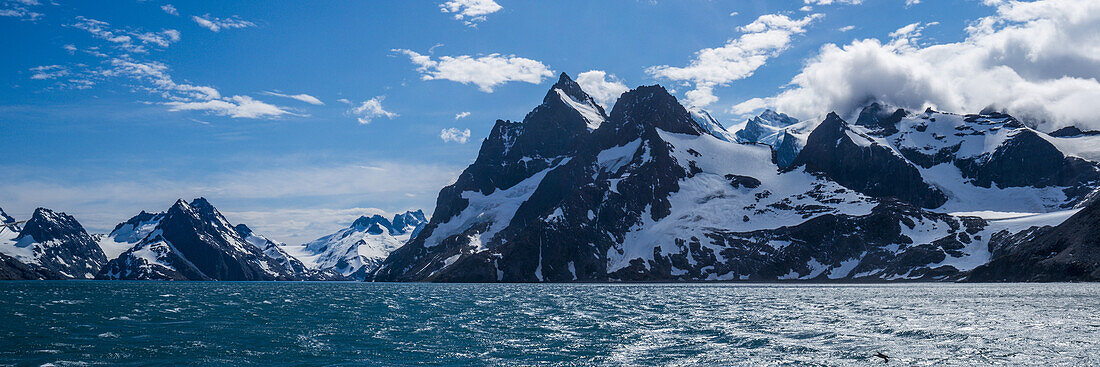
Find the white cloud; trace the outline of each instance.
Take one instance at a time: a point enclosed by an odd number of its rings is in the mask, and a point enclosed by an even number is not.
[[[414,64],[418,65],[417,71],[421,74],[421,80],[434,80],[438,79],[455,81],[464,84],[476,84],[482,92],[492,93],[494,88],[505,83],[515,81],[539,84],[545,78],[553,76],[553,72],[545,65],[538,61],[509,55],[491,54],[486,56],[476,57],[466,55],[454,57],[450,56],[443,56],[435,60],[428,56],[406,49],[395,49],[391,51],[407,55]]]
[[[472,113],[469,112],[461,112],[457,114],[456,114],[454,118],[456,120],[458,120],[467,117]]]
[[[609,75],[605,72],[601,70],[592,70],[578,74],[576,81],[586,93],[591,96],[606,109],[610,108],[621,95],[630,89],[625,84],[620,81],[613,75]]]
[[[72,44],[64,44],[62,48],[69,52],[71,54],[75,53],[77,50],[76,46]]]
[[[809,5],[806,5],[799,8],[799,11],[805,12],[809,12],[813,10],[813,7]]]
[[[173,5],[169,4],[161,5],[161,9],[166,13],[172,15],[179,15],[178,11]]]
[[[906,0],[905,2],[905,6],[910,6],[914,5],[922,3],[921,2],[921,0]]]
[[[255,27],[254,23],[249,21],[243,20],[236,16],[228,18],[220,18],[212,17],[209,13],[202,16],[192,16],[192,19],[201,26],[215,32],[225,29],[242,28]]]
[[[33,72],[31,79],[40,80],[54,79],[66,76],[70,74],[70,71],[65,67],[58,65],[48,65],[44,66],[40,66],[28,69]]]
[[[119,76],[125,76],[149,84],[145,87],[148,91],[160,94],[165,98],[178,101],[198,99],[196,100],[205,100],[220,99],[221,95],[215,88],[175,82],[168,73],[168,66],[158,62],[142,62],[127,58],[115,58],[109,61],[113,68],[100,72],[101,75],[110,77]]]
[[[349,110],[349,113],[357,116],[357,119],[360,124],[368,124],[375,118],[380,117],[384,117],[388,119],[392,119],[398,116],[398,114],[388,111],[383,108],[382,103],[385,97],[383,96],[378,96],[365,101],[354,107]]]
[[[687,67],[674,67],[666,65],[649,67],[646,71],[653,76],[676,81],[686,81],[694,84],[694,89],[685,93],[688,104],[697,107],[702,107],[716,102],[718,98],[713,93],[713,87],[727,85],[731,82],[749,77],[770,58],[787,49],[794,35],[805,33],[805,27],[823,15],[813,14],[800,19],[793,19],[781,14],[767,14],[759,17],[751,23],[739,28],[743,35],[729,41],[722,47],[704,49],[697,52],[694,58]]]
[[[467,26],[476,26],[476,23],[485,21],[487,15],[497,12],[503,8],[493,0],[449,0],[439,6],[443,13],[453,13],[454,19],[463,21]]]
[[[226,116],[234,118],[267,118],[276,117],[291,113],[281,107],[256,100],[248,96],[235,95],[231,97],[211,100],[193,101],[178,101],[166,102],[165,105],[169,106],[169,111],[203,111],[222,116]]]
[[[40,5],[39,1],[33,0],[12,0],[0,2],[0,17],[6,17],[19,18],[20,20],[35,21],[44,16],[43,14],[32,10],[32,7]]]
[[[856,27],[853,25],[849,25],[839,28],[838,30],[842,32],[847,32],[855,29]]]
[[[930,106],[941,110],[957,112],[975,112],[991,105],[1051,130],[1071,123],[1088,129],[1100,129],[1100,104],[1095,103],[1100,97],[1100,39],[1100,2],[1092,0],[1043,0],[1034,2],[1007,2],[997,5],[995,14],[972,23],[964,41],[920,46],[914,38],[919,35],[920,26],[909,25],[895,32],[896,38],[885,43],[875,39],[856,40],[845,46],[825,45],[817,56],[811,59],[790,83],[792,87],[775,96],[748,101],[738,109],[743,110],[750,105],[764,105],[804,118],[820,117],[831,110],[846,114],[872,98],[913,110]]]
[[[159,32],[145,32],[138,30],[111,27],[109,23],[80,16],[76,16],[77,23],[70,25],[75,28],[87,31],[95,37],[109,42],[118,48],[133,53],[144,53],[148,51],[144,45],[150,44],[162,47],[167,47],[180,40],[180,32],[173,29],[166,29]],[[143,44],[134,43],[135,38]]]
[[[467,143],[471,135],[471,131],[469,129],[459,130],[458,128],[452,127],[441,130],[440,137],[445,142],[455,142],[461,144]]]
[[[324,105],[324,103],[317,98],[313,96],[306,94],[299,94],[291,95],[268,91],[262,94],[281,97],[294,99],[303,102],[315,105]]]
[[[804,4],[821,5],[844,4],[861,4],[863,0],[804,0]]]

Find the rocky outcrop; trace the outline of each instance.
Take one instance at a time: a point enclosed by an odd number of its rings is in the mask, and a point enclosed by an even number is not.
[[[849,128],[846,122],[834,113],[830,113],[822,123],[811,132],[805,146],[800,152],[789,169],[804,167],[807,172],[820,174],[849,188],[873,197],[886,198],[893,198],[925,208],[937,208],[948,199],[940,190],[924,182],[919,170],[912,164],[889,148]]]
[[[1100,281],[1100,201],[1094,201],[1057,226],[1037,227],[1018,233],[1003,232],[994,237],[989,246],[993,256],[991,261],[974,269],[966,280],[973,281],[1006,281],[1013,282],[1036,281]]]

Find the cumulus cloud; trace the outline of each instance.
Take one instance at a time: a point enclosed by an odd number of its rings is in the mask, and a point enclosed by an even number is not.
[[[173,5],[169,4],[161,5],[161,9],[166,13],[172,15],[179,15],[178,11]]]
[[[504,8],[492,0],[450,0],[440,4],[440,8],[443,13],[452,13],[454,19],[462,21],[467,25],[473,27],[478,23],[486,20],[486,16]]]
[[[262,94],[293,99],[314,105],[324,105],[324,103],[317,98],[313,96],[306,94],[298,94],[290,95],[269,91]]]
[[[767,106],[804,118],[819,117],[830,111],[848,113],[870,100],[878,100],[917,111],[926,106],[952,112],[975,112],[987,107],[997,108],[1036,124],[1045,129],[1054,129],[1071,124],[1091,129],[1100,129],[1100,104],[1095,103],[1100,97],[1100,37],[1100,2],[1089,0],[1042,0],[1033,2],[1004,2],[997,5],[995,14],[975,21],[967,30],[967,37],[959,42],[919,46],[914,38],[919,36],[920,25],[909,25],[894,32],[895,38],[885,42],[875,39],[857,40],[843,46],[828,44],[791,81],[791,87],[775,96],[751,100],[734,107],[733,112],[745,111],[754,106]]]
[[[471,131],[468,129],[460,130],[454,127],[441,130],[440,138],[445,142],[455,142],[461,144],[467,143],[471,135]]]
[[[209,13],[202,16],[192,16],[192,18],[197,24],[214,32],[218,32],[224,29],[242,28],[255,27],[254,23],[249,21],[243,20],[236,16],[228,18],[220,18],[212,17]]]
[[[492,54],[484,56],[476,57],[465,55],[455,57],[449,56],[443,56],[434,60],[429,55],[423,55],[407,49],[395,49],[391,51],[408,56],[412,62],[418,66],[417,70],[423,80],[434,80],[438,79],[455,81],[464,84],[475,84],[483,92],[492,93],[494,88],[505,83],[515,81],[539,84],[545,78],[553,76],[553,72],[545,65],[538,61],[511,55]]]
[[[196,101],[174,101],[165,103],[171,111],[202,111],[222,116],[226,116],[234,118],[266,118],[275,117],[291,113],[281,107],[256,100],[248,96],[234,95],[234,96],[220,99]]]
[[[369,124],[374,118],[383,117],[388,119],[392,119],[398,116],[398,114],[388,111],[383,108],[382,103],[385,97],[383,96],[378,96],[365,101],[356,106],[352,107],[348,112],[358,117],[357,120],[360,124]]]
[[[112,68],[102,71],[101,75],[109,77],[123,76],[144,83],[137,87],[160,95],[170,101],[163,103],[171,111],[200,111],[235,118],[269,118],[293,114],[285,108],[256,100],[248,96],[236,95],[224,98],[219,91],[212,87],[176,82],[169,74],[167,65],[157,62],[142,62],[124,58],[111,59]]]
[[[455,115],[454,119],[457,120],[467,117],[472,113],[469,112],[460,112]]]
[[[768,60],[788,48],[794,35],[805,33],[805,27],[823,15],[812,14],[800,19],[793,19],[781,14],[767,14],[759,17],[751,23],[739,28],[742,33],[738,38],[730,40],[722,47],[704,49],[697,52],[694,59],[686,67],[675,67],[666,65],[649,67],[646,71],[653,76],[670,80],[689,82],[694,85],[694,89],[685,93],[688,104],[695,107],[702,107],[714,103],[718,99],[713,93],[714,87],[727,85],[731,82],[749,77]]]
[[[605,71],[597,70],[592,70],[578,74],[576,81],[586,93],[591,96],[606,109],[611,107],[620,96],[629,89],[625,84],[620,81],[613,75],[608,75]]]

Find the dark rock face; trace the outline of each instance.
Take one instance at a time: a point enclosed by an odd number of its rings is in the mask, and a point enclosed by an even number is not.
[[[974,269],[966,280],[979,282],[998,281],[1018,282],[1025,281],[1052,282],[1057,281],[1100,281],[1100,201],[1094,201],[1061,224],[1053,227],[1035,227],[1017,234],[1003,232],[994,237],[989,246],[993,256],[990,262]]]
[[[821,174],[849,188],[871,196],[883,198],[894,198],[926,208],[937,208],[948,199],[941,191],[924,182],[918,169],[903,158],[895,154],[888,148],[878,144],[848,128],[847,123],[834,113],[830,113],[822,123],[810,133],[805,146],[798,155],[789,169],[805,166],[806,171]],[[858,144],[854,139],[861,140]]]
[[[153,231],[102,269],[97,277],[103,279],[152,280],[296,280],[311,277],[307,274],[295,272],[294,268],[305,269],[300,263],[284,254],[283,262],[265,253],[279,248],[267,240],[250,242],[255,237],[246,226],[232,226],[206,199],[198,198],[189,203],[179,200],[165,213]]]
[[[872,129],[877,135],[886,136],[894,134],[898,132],[897,124],[908,114],[905,110],[900,108],[892,110],[880,103],[875,102],[862,110],[857,118],[856,125],[867,127]]]
[[[574,136],[573,151],[559,151],[551,169],[527,175],[522,184],[499,188],[519,196],[521,191],[529,194],[506,223],[473,221],[460,230],[436,236],[435,232],[451,219],[447,210],[438,207],[428,226],[406,245],[393,253],[374,276],[377,281],[423,280],[463,282],[486,281],[566,281],[578,279],[607,280],[605,255],[613,240],[607,233],[622,233],[644,216],[660,219],[669,213],[668,193],[678,191],[677,181],[690,174],[670,156],[670,144],[661,138],[657,130],[695,136],[706,133],[692,118],[689,112],[659,85],[635,89],[623,94],[612,109],[611,116],[594,133]],[[439,198],[442,206],[444,195],[460,195],[461,178],[457,184],[444,189]],[[622,155],[601,162],[600,152],[618,147]],[[525,120],[523,125],[552,123],[571,124],[570,117],[560,121]],[[493,251],[469,252],[486,246]],[[494,143],[486,140],[481,153],[486,153],[485,146]],[[569,113],[557,112],[558,116],[569,117]],[[496,158],[480,156],[478,161]],[[540,105],[532,114],[546,108]],[[466,172],[478,166],[477,161]]]
[[[985,187],[995,184],[999,187],[1018,187],[1029,186],[1038,187],[1057,186],[1070,187],[1089,184],[1100,180],[1100,168],[1094,163],[1074,157],[1066,157],[1052,144],[1030,129],[1021,129],[990,154],[955,162],[966,178],[972,178],[975,185]]]
[[[1050,133],[1049,135],[1055,137],[1070,137],[1087,136],[1091,136],[1100,135],[1100,131],[1083,131],[1075,126],[1067,126]]]
[[[0,224],[11,224],[16,222],[15,219],[10,216],[0,208]]]
[[[96,242],[73,217],[64,213],[57,213],[45,208],[37,208],[15,239],[18,245],[32,248],[38,263],[33,265],[61,275],[65,278],[85,279],[93,277],[108,260]]]

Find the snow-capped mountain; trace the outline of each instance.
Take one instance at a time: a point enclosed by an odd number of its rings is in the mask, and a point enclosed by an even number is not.
[[[0,261],[0,278],[11,279],[83,279],[92,278],[108,260],[96,243],[75,218],[64,213],[59,213],[43,208],[37,208],[29,220],[21,226],[0,226]],[[4,214],[0,217],[6,223],[15,223],[14,219]]]
[[[798,120],[787,115],[768,109],[758,116],[748,120],[743,128],[735,133],[736,141],[742,143],[760,143],[774,146],[775,142],[786,127],[797,124]]]
[[[786,168],[790,166],[804,145],[809,133],[813,126],[809,121],[801,122],[790,116],[767,109],[758,116],[748,120],[743,127],[734,134],[734,139],[727,141],[734,141],[740,143],[754,143],[767,145],[771,147],[773,152],[773,161],[781,168]]]
[[[564,73],[540,104],[520,122],[498,121],[474,161],[454,184],[443,189],[430,222],[404,246],[393,252],[374,275],[377,281],[543,281],[793,279],[958,279],[991,259],[990,238],[1024,230],[1019,224],[1056,224],[1073,213],[1072,204],[1096,190],[1097,163],[1060,153],[1049,136],[1027,128],[1005,115],[991,113],[961,116],[930,111],[918,114],[871,104],[852,125],[832,113],[820,124],[798,123],[773,112],[756,120],[759,126],[787,125],[772,144],[730,142],[708,115],[692,114],[661,86],[640,87],[621,95],[609,115],[591,116],[591,110],[559,101],[560,91],[573,90],[573,101],[588,100]],[[1025,219],[996,217],[1010,211],[1041,213]],[[781,137],[808,132],[783,146]],[[587,121],[602,120],[594,130]],[[780,163],[781,149],[789,164]]]
[[[119,225],[102,242],[105,248],[117,249],[128,243],[132,245],[102,268],[97,277],[102,279],[167,280],[296,280],[312,278],[315,274],[303,272],[307,270],[301,263],[285,253],[273,242],[255,234],[244,225],[232,226],[205,198],[198,198],[189,203],[179,200],[165,212],[156,214],[142,213]]]
[[[349,227],[300,246],[284,246],[283,249],[306,263],[309,268],[331,270],[344,276],[358,280],[367,280],[388,255],[418,233],[428,221],[421,209],[395,215],[392,221],[378,215],[360,217]]]

